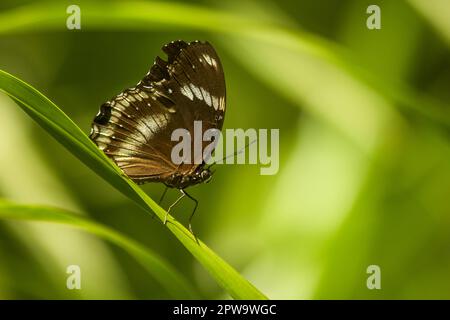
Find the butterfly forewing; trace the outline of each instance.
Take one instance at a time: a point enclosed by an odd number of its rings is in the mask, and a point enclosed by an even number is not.
[[[225,80],[220,60],[210,43],[175,41],[164,46],[163,50],[168,56],[167,61],[157,57],[149,72],[135,87],[126,90],[110,101],[103,104],[93,123],[90,137],[129,177],[138,182],[156,181],[164,182],[175,174],[191,175],[201,164],[196,164],[199,159],[190,159],[181,165],[173,163],[171,159],[172,148],[179,142],[170,140],[174,129],[183,128],[189,130],[192,138],[194,134],[194,121],[201,121],[203,131],[212,128],[221,129],[223,123],[225,108]]]

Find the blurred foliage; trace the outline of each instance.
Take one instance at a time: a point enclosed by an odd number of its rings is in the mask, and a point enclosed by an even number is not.
[[[4,201],[0,201],[0,217],[4,219],[8,219],[32,221],[39,221],[51,223],[58,223],[87,231],[113,243],[122,248],[135,257],[137,261],[141,262],[143,267],[158,280],[167,292],[173,298],[198,298],[198,296],[184,277],[156,254],[109,228],[100,225],[81,217],[76,214],[52,207],[23,205],[19,205]]]
[[[3,0],[0,4],[0,68],[35,86],[59,105],[87,134],[99,105],[123,89],[136,83],[146,73],[163,44],[174,39],[207,40],[215,45],[225,69],[228,101],[225,128],[280,128],[280,172],[274,176],[260,176],[256,165],[220,166],[210,184],[192,188],[192,192],[201,202],[193,224],[199,236],[270,298],[306,299],[319,298],[427,298],[450,299],[450,163],[449,122],[450,82],[449,27],[450,3],[445,0],[374,1],[358,0],[257,1],[113,2],[89,2],[82,14],[82,30],[70,31],[65,28],[65,9],[71,2],[59,1],[49,5],[41,2]],[[111,227],[162,256],[192,283],[204,298],[224,298],[223,292],[198,264],[163,227],[74,158],[23,113],[3,94],[0,98],[0,167],[0,196],[16,202],[52,205],[89,215],[90,219]],[[168,298],[159,284],[141,265],[115,246],[78,231],[36,222],[7,222],[0,223],[0,298]],[[65,289],[66,265],[80,264],[87,286],[78,292]],[[381,6],[382,30],[366,29],[366,7],[372,3]],[[368,290],[366,268],[373,264],[380,265],[382,290]],[[185,222],[191,204],[185,201],[173,214]],[[143,187],[155,200],[163,190],[162,185],[150,184]],[[175,191],[165,203],[175,198]]]

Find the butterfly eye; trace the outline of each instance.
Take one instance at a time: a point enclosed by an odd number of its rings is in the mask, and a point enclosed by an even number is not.
[[[204,169],[200,174],[201,180],[204,182],[208,183],[210,180],[212,176],[210,171],[208,169]]]

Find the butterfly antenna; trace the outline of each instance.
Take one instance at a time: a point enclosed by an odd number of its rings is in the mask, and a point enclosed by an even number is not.
[[[237,151],[232,154],[228,155],[221,159],[221,162],[229,158],[234,157],[240,154],[251,145],[257,141],[257,139],[254,139],[254,140],[246,144],[244,147]],[[208,166],[208,169],[212,167],[214,165],[218,163],[216,162],[215,162]]]

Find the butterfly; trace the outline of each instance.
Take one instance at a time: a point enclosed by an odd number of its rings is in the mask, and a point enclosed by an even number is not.
[[[171,159],[172,148],[178,143],[171,139],[172,132],[179,128],[187,129],[192,137],[194,133],[194,121],[202,121],[203,130],[214,129],[221,130],[225,113],[226,91],[224,74],[220,59],[211,44],[207,42],[194,41],[189,43],[178,39],[165,45],[161,48],[167,55],[167,61],[157,56],[149,71],[135,87],[129,88],[110,100],[101,105],[99,112],[93,120],[90,137],[99,148],[118,165],[127,176],[137,183],[156,182],[164,183],[166,187],[161,200],[168,188],[177,188],[182,194],[169,208],[167,212],[185,196],[191,198],[195,203],[195,207],[189,219],[189,226],[191,231],[191,220],[199,202],[185,191],[187,187],[207,181],[211,178],[212,172],[206,165],[204,159],[195,159],[176,164]]]

